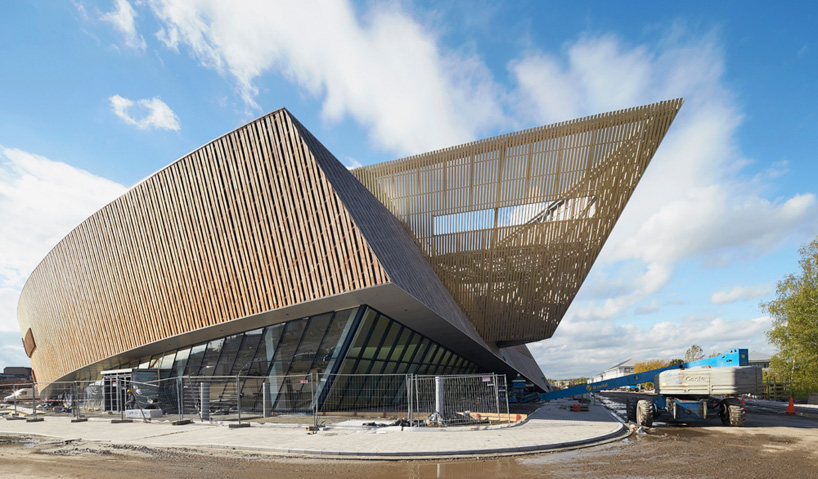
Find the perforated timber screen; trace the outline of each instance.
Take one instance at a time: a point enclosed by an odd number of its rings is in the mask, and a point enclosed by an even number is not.
[[[486,340],[506,347],[550,337],[570,304],[684,100],[677,99],[527,130],[354,170],[356,177],[403,222],[452,294]]]

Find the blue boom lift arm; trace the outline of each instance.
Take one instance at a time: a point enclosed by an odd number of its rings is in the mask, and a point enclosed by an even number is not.
[[[653,382],[655,375],[668,370],[698,367],[715,367],[748,366],[748,349],[732,349],[727,352],[714,357],[703,359],[682,364],[624,376],[602,381],[585,384],[540,394],[539,398],[544,401],[580,395],[601,390],[640,384],[640,383]]]

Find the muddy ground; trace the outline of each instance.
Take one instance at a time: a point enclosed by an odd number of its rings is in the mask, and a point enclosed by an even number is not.
[[[379,461],[304,459],[224,449],[163,449],[87,442],[80,440],[66,442],[0,435],[0,477],[33,479],[58,477],[95,479],[124,477],[137,478],[299,478],[437,478],[477,479],[482,478],[715,478],[818,478],[818,418],[786,415],[748,408],[746,428],[721,427],[719,420],[685,425],[659,424],[644,434],[634,434],[625,439],[604,445],[575,450],[524,456],[432,461]],[[606,395],[608,407],[624,414],[624,395],[615,393]]]
[[[303,477],[340,478],[481,478],[485,477],[554,478],[596,477],[605,478],[719,478],[730,477],[755,478],[818,478],[818,430],[813,422],[809,427],[750,427],[739,429],[716,427],[658,427],[645,434],[635,434],[619,442],[579,450],[527,456],[439,461],[375,461],[309,460],[227,450],[175,450],[92,443],[82,441],[62,442],[14,437],[0,437],[0,478],[89,478],[133,477],[144,478],[188,477],[195,478],[286,478]]]

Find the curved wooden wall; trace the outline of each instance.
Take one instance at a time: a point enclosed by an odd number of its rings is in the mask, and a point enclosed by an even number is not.
[[[173,335],[289,305],[389,282],[388,275],[375,257],[296,128],[288,112],[282,109],[244,126],[187,155],[142,182],[80,224],[52,250],[30,276],[22,292],[17,311],[22,332],[30,330],[36,345],[30,356],[39,381],[48,382],[99,360]]]

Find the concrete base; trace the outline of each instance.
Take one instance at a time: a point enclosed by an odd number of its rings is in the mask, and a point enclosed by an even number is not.
[[[226,433],[223,423],[197,423],[189,428],[173,427],[169,421],[146,423],[136,421],[126,428],[111,425],[108,421],[90,421],[71,425],[70,417],[48,416],[48,426],[15,421],[3,422],[3,435],[40,435],[46,430],[49,437],[66,440],[82,437],[83,441],[91,441],[152,447],[187,448],[242,449],[290,456],[317,457],[337,459],[383,459],[482,457],[488,455],[512,455],[556,451],[619,440],[630,432],[603,407],[591,405],[588,412],[570,412],[571,401],[555,400],[545,405],[522,423],[513,426],[501,425],[442,428],[417,427],[401,429],[399,425],[380,428],[374,433],[369,429],[333,425],[327,434],[304,434],[309,424],[257,424],[242,422],[240,433]]]
[[[186,419],[182,420],[174,421],[170,424],[175,425],[185,425],[190,424],[193,422],[189,419]]]
[[[113,424],[127,423],[131,423],[134,421],[131,419],[115,419],[110,421]]]
[[[229,424],[228,428],[240,428],[249,427],[252,425],[249,423],[232,423],[234,424]]]
[[[45,420],[41,417],[29,417],[31,418],[26,418],[26,422],[40,422]]]
[[[88,418],[83,417],[81,418],[76,418],[71,420],[72,423],[87,422],[88,420]]]
[[[10,415],[5,417],[6,420],[25,420],[26,418],[26,417],[19,415]]]
[[[157,418],[163,416],[163,412],[159,409],[135,409],[131,410],[125,410],[125,417],[129,418],[144,419],[148,419]]]

